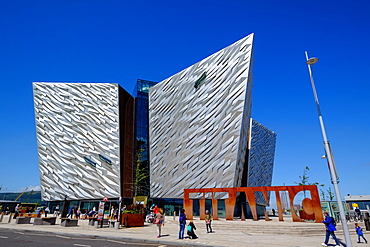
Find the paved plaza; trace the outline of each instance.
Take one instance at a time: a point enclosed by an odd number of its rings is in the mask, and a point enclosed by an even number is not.
[[[197,228],[196,233],[199,238],[192,240],[187,238],[182,240],[178,239],[178,217],[166,216],[165,225],[162,229],[163,237],[157,239],[157,226],[146,222],[144,227],[133,227],[129,228],[121,227],[120,229],[110,228],[106,226],[102,228],[96,228],[88,224],[88,220],[79,220],[77,227],[64,227],[60,226],[60,219],[57,219],[56,225],[15,224],[14,218],[8,224],[9,216],[5,215],[0,225],[0,229],[11,229],[15,231],[33,231],[36,233],[48,233],[62,235],[68,235],[90,237],[99,237],[118,240],[130,239],[137,240],[147,240],[157,242],[159,247],[168,244],[175,244],[181,246],[252,246],[256,247],[269,246],[304,247],[320,246],[325,237],[325,224],[308,222],[292,222],[291,218],[287,216],[284,217],[284,222],[279,222],[277,217],[272,217],[272,220],[267,222],[263,220],[255,221],[248,219],[244,222],[237,218],[233,221],[220,220],[212,221],[213,233],[207,233],[204,222],[195,217],[194,222]],[[354,230],[354,223],[350,221],[349,226],[353,246],[367,246],[366,244],[357,244],[357,236]],[[340,223],[336,235],[342,242],[344,238]],[[329,246],[335,246],[333,240],[330,240]],[[360,221],[360,225],[365,229],[364,224]],[[365,232],[365,237],[369,238]]]

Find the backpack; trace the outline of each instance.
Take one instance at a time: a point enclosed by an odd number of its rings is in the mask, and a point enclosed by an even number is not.
[[[331,222],[335,227],[336,225],[336,223],[333,217],[329,217],[331,218]]]
[[[191,227],[190,223],[187,227],[187,231],[190,231],[191,232],[192,227]]]

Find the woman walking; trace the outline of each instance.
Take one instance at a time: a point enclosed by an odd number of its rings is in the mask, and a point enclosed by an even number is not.
[[[207,209],[205,215],[205,220],[207,232],[208,233],[212,232],[211,221],[212,221],[212,217]]]
[[[154,223],[157,224],[157,228],[158,232],[157,238],[160,238],[161,236],[161,229],[163,225],[164,227],[164,219],[163,210],[161,209],[159,209],[157,214],[155,216]]]

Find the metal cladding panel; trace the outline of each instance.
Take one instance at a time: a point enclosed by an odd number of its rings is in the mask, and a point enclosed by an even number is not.
[[[198,188],[220,188],[241,186],[241,173],[244,169],[248,135],[251,104],[251,69],[253,34],[244,38],[182,71],[156,85],[149,89],[149,119],[151,183],[151,197],[158,198],[183,198],[183,189]]]
[[[42,198],[43,201],[90,199],[100,199],[104,197],[120,197],[120,175],[119,122],[118,93],[119,85],[108,83],[50,83],[34,82],[33,86],[39,161]]]
[[[252,120],[251,127],[250,150],[249,154],[248,169],[247,187],[252,187],[271,186],[272,180],[273,169],[274,159],[276,140],[276,133],[270,130],[261,124],[254,120]],[[256,203],[263,205],[267,205],[267,203],[262,194],[263,193],[256,193]]]

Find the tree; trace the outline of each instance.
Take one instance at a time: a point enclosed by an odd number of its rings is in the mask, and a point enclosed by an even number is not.
[[[301,186],[308,185],[315,185],[324,186],[324,184],[319,184],[318,182],[310,183],[309,182],[309,177],[310,179],[309,173],[310,169],[309,166],[306,166],[303,172],[303,175],[298,177],[300,178],[300,180],[299,184],[298,182],[293,182]],[[304,189],[303,194],[304,192],[304,196],[306,199],[306,192]]]
[[[325,192],[323,189],[320,189],[320,193],[322,197],[321,199],[323,200],[323,201],[327,199],[327,200],[332,201],[334,198],[334,194],[332,190],[331,191],[331,187],[328,188],[328,190],[327,188]]]
[[[332,190],[331,191],[331,187],[330,186],[327,190],[328,196],[331,202],[334,198],[334,194]]]
[[[324,201],[325,201],[325,199],[326,195],[324,190],[322,189],[320,189],[321,200]]]
[[[134,197],[135,197],[140,193],[141,189],[141,182],[145,180],[148,176],[148,175],[146,172],[146,168],[141,166],[141,153],[145,150],[143,149],[139,149],[137,155],[136,165],[135,169],[134,186]]]

